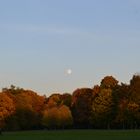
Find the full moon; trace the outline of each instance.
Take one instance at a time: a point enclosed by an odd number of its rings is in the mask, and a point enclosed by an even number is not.
[[[72,70],[71,69],[67,69],[67,71],[66,71],[68,75],[72,74]]]

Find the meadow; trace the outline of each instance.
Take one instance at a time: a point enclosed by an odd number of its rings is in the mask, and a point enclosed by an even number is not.
[[[71,139],[78,140],[119,140],[130,140],[134,139],[135,140],[139,140],[140,138],[140,130],[64,130],[48,131],[44,130],[46,131],[28,131],[10,132],[2,132],[4,133],[0,136],[0,140],[73,140]]]

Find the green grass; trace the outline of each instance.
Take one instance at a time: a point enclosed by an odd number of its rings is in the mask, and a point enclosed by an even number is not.
[[[0,136],[0,140],[140,140],[140,130],[67,130],[63,131],[35,131],[11,132],[3,132],[3,134],[4,135]]]

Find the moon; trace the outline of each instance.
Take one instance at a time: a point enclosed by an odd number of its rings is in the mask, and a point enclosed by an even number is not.
[[[70,75],[72,74],[72,70],[71,69],[67,69],[66,72],[69,76]]]

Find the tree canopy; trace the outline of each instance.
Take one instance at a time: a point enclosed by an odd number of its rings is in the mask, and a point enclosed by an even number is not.
[[[42,129],[57,129],[80,128],[88,128],[111,129],[136,128],[140,128],[140,75],[134,75],[128,84],[123,83],[119,84],[118,80],[117,80],[112,76],[107,76],[102,79],[100,85],[96,85],[91,88],[80,88],[76,89],[73,93],[52,93],[49,97],[43,96],[31,90],[27,90],[12,85],[10,88],[3,88],[0,94],[0,127],[4,130],[19,130]]]

